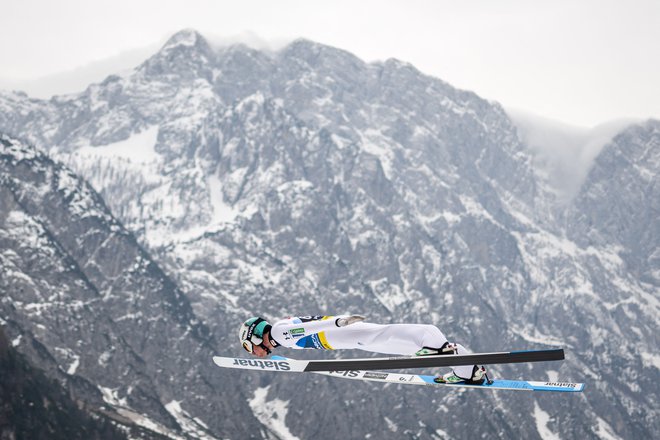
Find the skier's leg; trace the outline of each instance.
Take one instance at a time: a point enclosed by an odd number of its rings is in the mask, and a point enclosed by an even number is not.
[[[429,338],[425,338],[424,347],[415,354],[420,355],[440,355],[444,354],[451,355],[455,354],[462,355],[472,353],[461,344],[455,344],[449,343],[442,333],[436,328],[437,332],[429,331]],[[444,375],[439,379],[440,381],[456,383],[462,382],[473,383],[482,383],[485,376],[486,371],[484,367],[480,367],[476,365],[461,365],[452,367],[452,372]],[[438,339],[437,334],[443,335]]]
[[[473,365],[464,365],[460,366],[453,366],[452,369],[456,375],[464,379],[468,379],[472,377]],[[461,344],[455,344],[456,350],[456,354],[460,355],[472,353]]]
[[[446,338],[436,326],[421,324],[388,324],[384,325],[360,322],[349,326],[326,331],[325,336],[332,347],[338,349],[353,348],[380,353],[404,355],[411,355],[424,347],[441,347],[447,342]]]

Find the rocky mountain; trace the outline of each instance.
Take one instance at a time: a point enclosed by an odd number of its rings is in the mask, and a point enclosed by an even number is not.
[[[660,188],[658,184],[658,170],[660,166],[660,124],[656,120],[644,124],[635,126],[619,134],[597,159],[587,181],[573,204],[568,216],[574,223],[567,228],[573,240],[583,246],[595,244],[602,246],[609,245],[621,248],[619,254],[631,272],[642,281],[660,288],[660,242],[657,230],[660,208]]]
[[[213,398],[220,390],[240,396],[242,392],[230,383],[222,387],[209,360],[210,354],[218,350],[216,342],[194,314],[188,300],[134,239],[109,212],[100,196],[87,184],[62,165],[54,162],[44,154],[3,134],[0,140],[0,260],[2,267],[1,291],[2,325],[18,350],[36,365],[67,388],[72,397],[128,427],[156,433],[150,437],[180,437],[182,432],[228,434],[249,424],[249,419],[218,423],[217,419],[204,419],[195,415],[200,411],[225,412],[250,408],[241,399],[231,402]]]
[[[93,194],[93,207],[109,219],[96,223],[82,222],[90,205],[76,211],[41,207],[43,178],[33,178],[16,159],[7,159],[3,173],[35,189],[11,196],[32,209],[25,215],[47,226],[93,288],[74,277],[53,283],[55,271],[39,269],[2,286],[14,293],[19,279],[65,287],[66,294],[100,296],[91,309],[108,320],[107,329],[72,334],[61,321],[39,322],[28,313],[54,294],[12,294],[2,319],[24,310],[25,317],[11,335],[34,334],[47,350],[68,346],[81,362],[69,376],[83,376],[91,387],[118,389],[116,396],[95,402],[130,411],[169,429],[168,435],[217,438],[372,438],[540,438],[649,438],[659,431],[657,392],[659,361],[655,353],[658,316],[657,241],[658,121],[627,128],[603,149],[579,194],[568,204],[556,202],[555,192],[535,169],[531,152],[500,105],[418,72],[413,66],[396,60],[368,64],[344,51],[300,39],[275,54],[240,46],[213,48],[195,31],[182,31],[130,74],[110,77],[80,94],[36,100],[19,93],[0,93],[0,129],[19,136],[85,177],[101,196],[80,182],[72,194]],[[565,346],[569,358],[562,364],[492,367],[495,376],[588,382],[583,396],[518,396],[457,391],[443,394],[319,378],[238,374],[209,369],[209,352],[241,355],[235,336],[237,324],[254,313],[272,317],[349,311],[366,313],[373,321],[435,323],[449,336],[477,351]],[[91,365],[109,350],[107,342],[91,339],[106,331],[125,341],[131,352],[117,357],[111,371]],[[13,238],[1,249],[40,249],[40,242],[23,243],[24,230],[7,216],[2,231]],[[129,380],[103,381],[132,364],[136,352],[141,366]],[[50,373],[64,377],[74,358],[54,357]],[[353,353],[302,353],[298,356],[357,356]],[[51,340],[38,325],[62,333],[61,339]],[[67,309],[56,316],[77,323],[77,314]],[[199,424],[183,423],[178,407]],[[130,398],[137,389],[150,398]],[[59,253],[40,260],[60,261]],[[147,266],[149,277],[133,268]],[[37,355],[19,344],[28,357]]]
[[[39,369],[35,368],[11,347],[0,327],[0,394],[3,398],[0,402],[0,438],[6,439],[15,438],[87,439],[116,439],[125,438],[125,435],[112,425],[112,420],[89,415],[79,407],[57,383],[48,379]]]

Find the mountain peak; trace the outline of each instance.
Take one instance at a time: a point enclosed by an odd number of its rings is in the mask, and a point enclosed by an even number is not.
[[[171,37],[161,49],[160,51],[146,61],[139,69],[149,75],[175,74],[182,78],[203,78],[210,79],[212,76],[210,66],[213,64],[215,56],[213,50],[206,39],[196,31],[191,29],[185,29],[178,32]]]
[[[204,45],[208,46],[208,43],[202,35],[193,29],[184,29],[174,34],[174,35],[169,38],[161,50],[162,51],[171,49],[176,47],[185,46],[192,47],[200,45]]]

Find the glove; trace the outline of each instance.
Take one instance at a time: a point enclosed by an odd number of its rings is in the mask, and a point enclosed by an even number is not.
[[[364,316],[358,315],[353,315],[351,316],[339,318],[336,321],[336,325],[339,327],[343,327],[359,322],[363,321],[366,319]]]

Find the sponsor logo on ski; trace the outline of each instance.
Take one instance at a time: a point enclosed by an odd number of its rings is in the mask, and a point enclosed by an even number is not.
[[[577,387],[577,384],[575,383],[570,383],[552,382],[547,382],[546,381],[545,386],[558,387],[569,388],[573,388]]]
[[[234,365],[246,367],[258,367],[265,370],[290,371],[291,367],[287,361],[266,361],[256,360],[242,359],[234,358]]]
[[[365,372],[363,376],[363,378],[368,379],[379,379],[383,380],[387,378],[389,374],[388,373],[372,372]]]
[[[359,371],[355,371],[353,370],[351,371],[330,371],[329,373],[333,375],[337,375],[345,377],[349,377],[353,378],[359,376]]]

